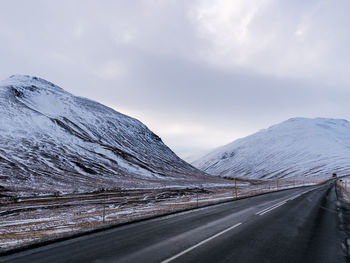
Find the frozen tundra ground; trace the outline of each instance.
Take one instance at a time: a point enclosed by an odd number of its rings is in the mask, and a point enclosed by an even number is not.
[[[83,194],[56,196],[45,196],[12,198],[0,197],[0,253],[22,246],[46,240],[51,240],[91,230],[109,225],[123,223],[154,216],[208,205],[236,199],[234,185],[229,186],[206,188],[158,189],[140,189],[105,191]],[[253,181],[249,182],[237,181],[237,198],[245,197],[263,193],[306,185],[317,184],[321,181],[312,181],[273,180],[269,181]]]

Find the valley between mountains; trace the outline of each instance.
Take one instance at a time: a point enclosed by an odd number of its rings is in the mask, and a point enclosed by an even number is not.
[[[213,150],[190,164],[178,157],[159,137],[138,120],[123,114],[92,100],[73,95],[49,81],[36,77],[24,75],[14,75],[0,83],[0,253],[12,254],[18,251],[97,231],[103,231],[106,227],[113,228],[123,224],[156,217],[210,206],[225,202],[237,201],[243,198],[270,193],[256,209],[265,206],[267,214],[274,196],[284,196],[277,191],[296,188],[285,193],[307,194],[301,187],[313,186],[313,190],[326,183],[321,189],[333,189],[333,184],[327,183],[335,173],[338,177],[348,175],[350,171],[350,123],[345,120],[319,118],[315,119],[294,118]],[[325,191],[317,190],[319,194],[314,199],[319,201]],[[246,203],[254,204],[253,200]]]

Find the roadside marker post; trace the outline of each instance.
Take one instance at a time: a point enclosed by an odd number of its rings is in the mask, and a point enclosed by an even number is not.
[[[103,204],[103,223],[105,223],[105,202],[106,202],[104,199]]]
[[[235,191],[235,198],[236,200],[238,196],[237,189],[237,185],[236,178],[234,179]]]

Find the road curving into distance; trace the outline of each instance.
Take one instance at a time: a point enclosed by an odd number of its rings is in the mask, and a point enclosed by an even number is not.
[[[21,252],[0,258],[0,262],[110,262],[236,262],[253,263],[276,262],[309,262],[325,263],[345,262],[345,257],[341,247],[341,235],[338,228],[334,180],[323,185],[311,187],[305,187],[276,192],[203,208],[126,225],[80,237]]]

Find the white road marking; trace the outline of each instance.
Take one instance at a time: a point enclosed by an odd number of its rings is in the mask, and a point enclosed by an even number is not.
[[[170,262],[179,257],[202,245],[208,242],[225,233],[241,225],[243,223],[238,223],[234,225],[212,236],[185,250],[175,255],[174,256],[162,261],[161,263],[166,263]]]
[[[277,207],[286,203],[286,201],[289,201],[287,200],[289,199],[285,200],[273,205],[262,210],[256,213],[256,215],[260,215],[260,214],[265,212],[266,211],[275,208],[273,207]]]
[[[271,206],[260,211],[255,214],[258,215],[262,215],[275,209],[276,208],[277,208],[283,205],[288,201],[293,200],[299,197],[300,196],[305,194],[313,190],[313,189],[306,191],[289,198],[278,203]]]
[[[299,194],[295,196],[289,199],[289,200],[293,200],[299,197],[300,196],[302,195],[300,194]]]
[[[260,215],[264,215],[264,214],[269,212],[285,204],[286,202],[287,201],[280,203],[279,204],[269,208],[269,209],[266,210],[258,214],[258,215],[262,216]]]
[[[170,262],[179,257],[185,254],[202,245],[208,242],[225,233],[241,225],[243,223],[238,223],[234,225],[212,236],[181,252],[167,259],[162,261],[161,263],[166,263]],[[262,210],[256,213],[256,215],[262,215],[271,211],[283,205],[288,201],[293,200],[299,197],[300,196],[305,194],[315,189],[312,189],[296,195],[280,202]]]

